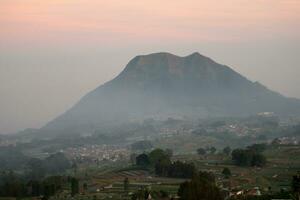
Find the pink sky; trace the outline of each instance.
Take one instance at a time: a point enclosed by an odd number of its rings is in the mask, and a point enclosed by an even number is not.
[[[183,56],[197,51],[221,63],[229,66],[254,81],[259,81],[268,87],[288,96],[300,98],[299,84],[300,64],[300,0],[150,0],[134,0],[130,1],[122,0],[0,0],[0,134],[13,132],[30,127],[37,128],[42,126],[69,108],[88,92],[114,77],[123,70],[128,61],[137,55],[162,51],[166,51]]]
[[[266,39],[272,37],[285,37],[298,38],[300,31],[300,0],[211,0],[207,1],[191,0],[184,1],[168,0],[135,1],[113,0],[106,1],[98,0],[2,0],[0,4],[0,42],[8,45],[33,43],[38,44],[44,44],[56,42],[70,42],[77,41],[92,42],[102,42],[127,44],[128,40],[142,41],[147,39],[149,42],[159,40],[196,41],[228,41],[232,42],[253,39]]]

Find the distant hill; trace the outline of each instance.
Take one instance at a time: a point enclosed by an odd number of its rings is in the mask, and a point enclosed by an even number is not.
[[[232,116],[246,116],[255,114],[261,112],[273,112],[279,115],[300,115],[300,100],[288,98],[281,95],[268,89],[264,86],[256,82],[252,82],[230,68],[224,65],[219,64],[197,52],[185,57],[181,57],[168,53],[153,53],[155,54],[137,56],[130,61],[122,72],[115,78],[97,88],[85,96],[72,108],[46,125],[42,130],[51,130],[55,131],[72,130],[83,131],[91,128],[107,126],[150,118],[161,119],[165,119],[169,117],[178,118],[198,118]]]

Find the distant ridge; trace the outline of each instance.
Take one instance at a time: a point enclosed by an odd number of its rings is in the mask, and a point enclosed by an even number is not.
[[[114,79],[100,86],[85,96],[74,106],[69,110],[46,125],[43,130],[63,131],[64,130],[74,130],[83,131],[90,128],[107,126],[150,118],[155,118],[162,119],[170,117],[180,118],[184,117],[193,118],[198,118],[228,116],[246,116],[255,114],[261,112],[273,112],[279,115],[300,115],[300,101],[296,99],[287,98],[278,93],[271,91],[259,83],[250,81],[227,66],[219,64],[211,59],[196,52],[184,57],[179,56],[164,52],[137,56],[130,61],[122,72]]]

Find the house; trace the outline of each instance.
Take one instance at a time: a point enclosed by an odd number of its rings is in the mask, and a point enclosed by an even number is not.
[[[250,191],[247,191],[246,195],[251,196],[261,196],[261,192],[258,187],[253,187],[255,188],[248,190]]]

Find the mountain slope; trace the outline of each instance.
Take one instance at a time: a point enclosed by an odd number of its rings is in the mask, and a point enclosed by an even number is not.
[[[125,68],[117,77],[92,91],[81,99],[79,103],[62,115],[45,126],[43,129],[48,130],[63,130],[70,129],[83,130],[89,127],[99,127],[148,118],[187,117],[197,118],[202,117],[233,116],[244,116],[266,111],[273,112],[283,115],[296,115],[300,114],[300,101],[287,98],[279,94],[269,90],[261,84],[252,82],[228,67],[217,63],[210,59],[197,53],[194,53],[185,57],[181,57],[167,53],[157,53],[149,55],[138,56],[131,60]]]

